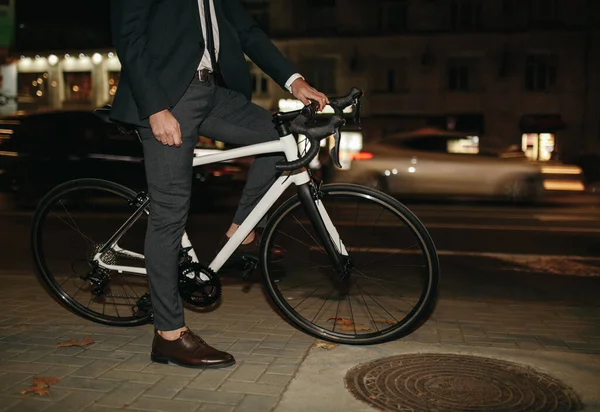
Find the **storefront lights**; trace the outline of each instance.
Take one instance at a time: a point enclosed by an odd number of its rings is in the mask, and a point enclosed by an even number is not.
[[[59,59],[58,60],[58,56],[51,54],[48,58],[48,63],[53,66],[57,64]]]
[[[101,63],[103,59],[102,55],[98,53],[94,53],[92,57],[92,62],[95,64],[99,64]]]

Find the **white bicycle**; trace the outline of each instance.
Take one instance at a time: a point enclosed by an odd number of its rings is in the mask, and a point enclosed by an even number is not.
[[[257,266],[261,267],[263,284],[281,314],[304,332],[327,341],[350,344],[374,344],[398,338],[409,333],[425,319],[435,299],[439,278],[438,256],[432,239],[419,219],[397,200],[371,188],[348,184],[321,185],[305,167],[318,153],[321,140],[333,134],[335,143],[330,155],[339,168],[340,128],[345,124],[344,109],[352,107],[356,122],[360,125],[360,90],[353,88],[347,96],[329,99],[334,112],[326,121],[316,118],[315,104],[296,111],[275,113],[273,119],[280,136],[278,141],[252,145],[193,158],[194,166],[267,153],[283,153],[286,160],[276,165],[281,174],[236,232],[207,266],[201,264],[198,254],[207,248],[194,248],[186,232],[181,243],[179,290],[186,305],[192,309],[217,305],[222,289],[218,273],[245,238],[291,185],[297,186],[297,193],[279,206],[270,216],[262,236],[259,256],[255,260],[248,256],[240,269],[246,279]],[[150,198],[143,192],[137,192],[113,182],[95,179],[77,179],[62,184],[51,190],[41,201],[34,215],[31,231],[32,252],[38,272],[51,294],[77,315],[102,324],[117,326],[135,326],[152,322],[152,304],[148,288],[143,254],[133,251],[142,249]],[[307,150],[301,153],[295,135],[307,139]],[[274,258],[271,252],[275,246],[286,251],[282,258]],[[107,120],[110,107],[95,110],[99,116]],[[120,125],[122,133],[137,133]]]

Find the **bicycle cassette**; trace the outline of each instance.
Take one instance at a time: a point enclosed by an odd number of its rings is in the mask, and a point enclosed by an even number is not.
[[[221,296],[221,283],[217,275],[210,269],[198,263],[190,262],[180,265],[179,287],[179,291],[184,301],[193,306],[198,307],[205,307],[210,306],[218,302]]]

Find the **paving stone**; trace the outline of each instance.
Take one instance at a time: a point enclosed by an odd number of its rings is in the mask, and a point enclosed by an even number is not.
[[[81,368],[74,366],[54,365],[47,369],[43,371],[43,375],[51,377],[62,378],[71,374],[74,372],[79,370]]]
[[[150,358],[149,354],[135,354],[129,358],[125,361],[119,363],[115,368],[115,369],[131,371],[140,371],[148,366],[153,363]]]
[[[3,395],[0,395],[0,411],[4,412],[5,411],[9,409],[16,404],[20,402],[20,399],[19,399],[15,397],[11,397]]]
[[[190,383],[190,379],[186,377],[166,376],[159,381],[154,385],[144,392],[144,397],[155,397],[168,399],[172,398],[180,391]]]
[[[292,359],[280,358],[277,359],[268,367],[266,372],[269,373],[287,375],[292,375],[298,370],[300,360]]]
[[[21,385],[22,382],[26,382],[28,385],[30,378],[35,375],[30,373],[18,372],[8,372],[0,374],[0,392],[4,392],[8,391],[16,386]]]
[[[19,372],[35,374],[40,373],[51,367],[47,364],[37,363],[13,362],[4,362],[0,364],[0,372]]]
[[[160,412],[194,412],[199,409],[201,405],[197,402],[193,402],[182,400],[171,400],[146,397],[141,397],[128,406],[127,410],[157,411]]]
[[[186,368],[170,364],[168,365],[157,363],[152,363],[142,370],[143,373],[146,373],[162,375],[178,375],[183,376],[194,377],[198,375],[202,370],[190,368]]]
[[[95,345],[94,345],[93,349],[96,350],[111,351],[119,348],[137,338],[133,336],[113,336],[109,338],[109,339]]]
[[[90,350],[86,350],[77,357],[80,358],[106,359],[121,361],[129,359],[133,354],[121,351],[110,351],[96,350],[92,349]]]
[[[76,366],[81,367],[92,363],[94,359],[90,358],[70,356],[65,356],[61,355],[51,354],[38,359],[32,364],[39,364],[41,365],[46,364],[61,365],[72,366]]]
[[[229,377],[228,379],[234,381],[256,382],[257,379],[264,373],[268,366],[264,364],[241,364]]]
[[[78,377],[97,377],[118,365],[119,363],[118,361],[108,360],[95,360],[90,363],[74,372],[73,372],[71,376]]]
[[[273,356],[270,356],[252,353],[250,354],[236,353],[235,358],[237,362],[250,363],[257,363],[270,364],[274,362],[277,358]]]
[[[49,406],[48,402],[43,400],[32,398],[28,398],[26,399],[22,399],[17,403],[5,410],[11,412],[36,412],[41,411]]]
[[[234,354],[239,353],[243,353],[248,354],[250,353],[260,344],[259,341],[255,341],[249,340],[250,341],[242,340],[240,339],[229,347],[228,351],[233,353]]]
[[[270,373],[265,373],[259,377],[259,379],[255,382],[262,384],[277,386],[281,386],[283,387],[287,386],[292,379],[293,375],[286,375]]]
[[[204,412],[230,412],[234,411],[234,407],[232,406],[227,406],[219,404],[204,404],[199,410],[199,411]]]
[[[154,384],[162,378],[161,374],[144,373],[132,371],[120,370],[116,369],[112,369],[99,376],[101,379],[142,383]]]
[[[237,405],[245,395],[222,390],[214,391],[199,389],[188,389],[186,388],[178,393],[174,399],[208,403],[214,403],[230,405]]]
[[[193,389],[199,389],[214,390],[218,388],[233,372],[233,368],[228,368],[226,369],[213,369],[215,370],[208,369],[203,371],[199,376],[195,378],[189,383],[188,388]]]
[[[150,384],[145,384],[129,382],[126,382],[121,384],[114,390],[106,394],[95,403],[98,405],[112,407],[123,407],[125,408],[132,403],[150,387]]]
[[[11,358],[12,361],[23,362],[28,362],[35,361],[52,353],[56,350],[52,347],[40,346],[29,347],[28,350],[12,357]]]
[[[253,351],[253,354],[268,355],[278,357],[301,358],[305,356],[307,350],[299,350],[293,349],[295,350],[285,349],[279,349],[261,348],[259,347]]]
[[[272,396],[251,395],[247,395],[234,410],[236,412],[255,412],[259,411],[264,412],[268,412],[272,410],[277,404],[280,398]]]
[[[284,387],[266,385],[255,383],[246,382],[226,381],[219,388],[218,392],[224,391],[227,392],[238,392],[247,394],[266,395],[279,395],[284,391]]]
[[[57,402],[53,402],[51,406],[44,410],[44,412],[75,412],[87,410],[87,406],[91,404],[102,395],[101,393],[86,391],[74,391],[69,394]]]
[[[93,390],[95,391],[106,392],[110,391],[119,386],[119,383],[114,381],[109,380],[88,378],[74,377],[69,376],[60,380],[55,386],[64,388]]]

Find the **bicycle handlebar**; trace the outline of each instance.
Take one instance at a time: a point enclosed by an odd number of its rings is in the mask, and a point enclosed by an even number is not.
[[[307,166],[314,157],[318,154],[321,140],[333,134],[335,141],[334,147],[331,151],[331,155],[337,167],[341,167],[339,160],[340,128],[346,123],[343,112],[346,108],[352,105],[355,105],[354,118],[360,125],[360,98],[364,95],[362,91],[356,88],[352,88],[346,96],[333,98],[329,98],[329,104],[335,112],[325,124],[314,124],[313,118],[316,113],[317,102],[313,102],[300,110],[291,123],[290,130],[292,133],[305,135],[311,144],[309,150],[298,159],[290,162],[282,161],[276,164],[277,171],[289,171],[299,169]]]

